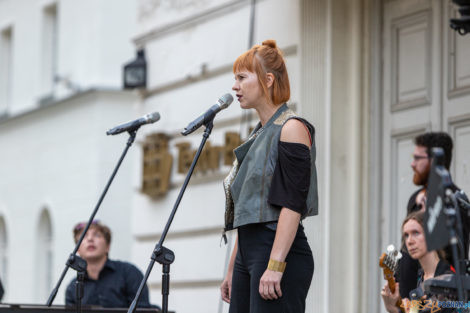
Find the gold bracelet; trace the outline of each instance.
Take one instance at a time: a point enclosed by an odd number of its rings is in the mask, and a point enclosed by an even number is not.
[[[286,267],[287,262],[281,262],[276,260],[270,259],[268,263],[268,267],[266,267],[270,270],[279,272],[283,273]]]

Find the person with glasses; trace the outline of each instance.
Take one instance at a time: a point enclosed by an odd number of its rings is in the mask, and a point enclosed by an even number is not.
[[[95,220],[89,228],[79,248],[78,253],[83,259],[87,261],[87,270],[85,275],[84,290],[82,305],[95,305],[110,308],[126,308],[130,306],[135,296],[143,276],[140,270],[131,263],[109,259],[109,254],[111,239],[111,230],[105,225]],[[76,278],[69,283],[66,292],[66,306],[76,306]],[[146,285],[139,300],[138,307],[145,308],[153,307],[149,302],[149,291]],[[85,221],[76,225],[73,230],[73,238],[77,243],[86,225]]]
[[[415,147],[412,157],[411,167],[413,171],[413,183],[421,187],[412,194],[408,202],[407,209],[407,214],[419,211],[424,211],[425,207],[427,184],[431,167],[432,160],[431,155],[432,148],[438,147],[444,149],[444,166],[449,170],[451,164],[453,144],[451,137],[446,132],[427,132],[414,138]],[[402,298],[408,297],[410,291],[417,287],[417,279],[420,266],[418,261],[411,258],[404,246],[403,256],[400,261],[397,278],[400,283],[400,294]],[[460,212],[464,237],[461,240],[464,250],[464,256],[468,256],[469,234],[470,226],[467,216],[467,212],[462,209]],[[444,249],[446,253],[446,259],[448,263],[453,264],[452,254],[449,246]],[[454,185],[451,188],[454,193],[460,189]]]

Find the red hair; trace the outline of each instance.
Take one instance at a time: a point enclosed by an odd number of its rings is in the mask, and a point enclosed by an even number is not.
[[[282,52],[276,45],[276,40],[264,40],[261,45],[255,45],[249,50],[245,52],[236,59],[233,66],[233,71],[234,73],[246,70],[257,74],[259,83],[262,88],[264,96],[275,104],[278,105],[288,101],[290,97],[290,87],[288,75]],[[272,73],[274,76],[274,81],[272,87],[272,94],[269,93],[265,78],[267,73]]]

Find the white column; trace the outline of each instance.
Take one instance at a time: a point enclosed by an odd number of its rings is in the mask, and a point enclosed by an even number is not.
[[[302,114],[314,122],[316,127],[317,159],[320,205],[319,216],[306,221],[307,234],[311,243],[315,259],[315,271],[307,306],[314,312],[362,312],[366,310],[367,303],[366,296],[360,296],[367,293],[367,273],[365,269],[368,259],[368,230],[368,166],[369,118],[368,72],[369,60],[368,22],[363,19],[368,16],[368,0],[347,1],[343,0],[327,1],[302,1],[302,36],[301,40],[302,76],[302,95],[301,104]]]
[[[304,0],[301,5],[301,35],[300,50],[302,67],[301,80],[301,99],[300,108],[302,115],[314,124],[316,131],[315,138],[317,150],[317,161],[319,196],[319,215],[305,221],[305,229],[314,255],[315,265],[315,271],[307,302],[307,312],[329,312],[329,268],[330,216],[329,212],[330,176],[330,130],[331,114],[330,110],[331,80],[331,49],[330,40],[331,36],[330,11],[330,1],[324,0],[318,0],[314,1]]]

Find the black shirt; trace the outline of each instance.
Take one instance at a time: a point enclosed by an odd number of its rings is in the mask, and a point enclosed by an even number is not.
[[[451,269],[450,265],[445,261],[440,259],[436,267],[435,272],[433,277],[436,277],[445,274],[454,274],[454,273]],[[418,275],[417,284],[418,288],[419,288],[423,289],[422,291],[424,292],[423,285],[424,279],[424,271],[421,267],[418,271]],[[412,298],[411,293],[410,291],[410,299]]]
[[[424,290],[424,271],[420,268],[418,272],[417,288],[411,291],[410,292],[409,299],[413,300],[417,300],[421,299],[423,295],[426,295],[426,299],[434,303],[438,301],[444,301],[447,299],[442,295],[427,293]],[[446,274],[454,274],[449,264],[445,260],[440,260],[436,268],[434,273],[433,278]],[[422,309],[418,309],[420,313],[426,313],[437,312],[436,310],[426,306],[426,302],[421,302]],[[452,309],[444,308],[439,310],[439,313],[449,313],[456,312]],[[414,298],[418,296],[418,299]]]
[[[303,216],[307,211],[306,201],[310,184],[310,175],[311,171],[310,152],[309,148],[303,144],[279,141],[278,148],[278,160],[273,175],[270,190],[268,197],[268,202],[272,205],[279,208],[285,207],[297,212]]]
[[[120,261],[114,261],[108,259],[100,273],[98,280],[89,279],[86,274],[84,285],[84,295],[82,301],[82,305],[96,305],[111,308],[126,308],[130,306],[134,298],[144,274],[133,265],[129,263]],[[76,302],[75,286],[76,278],[68,285],[66,292],[66,306],[75,306]],[[151,307],[149,300],[149,292],[146,285],[139,300],[138,307],[146,308]]]

